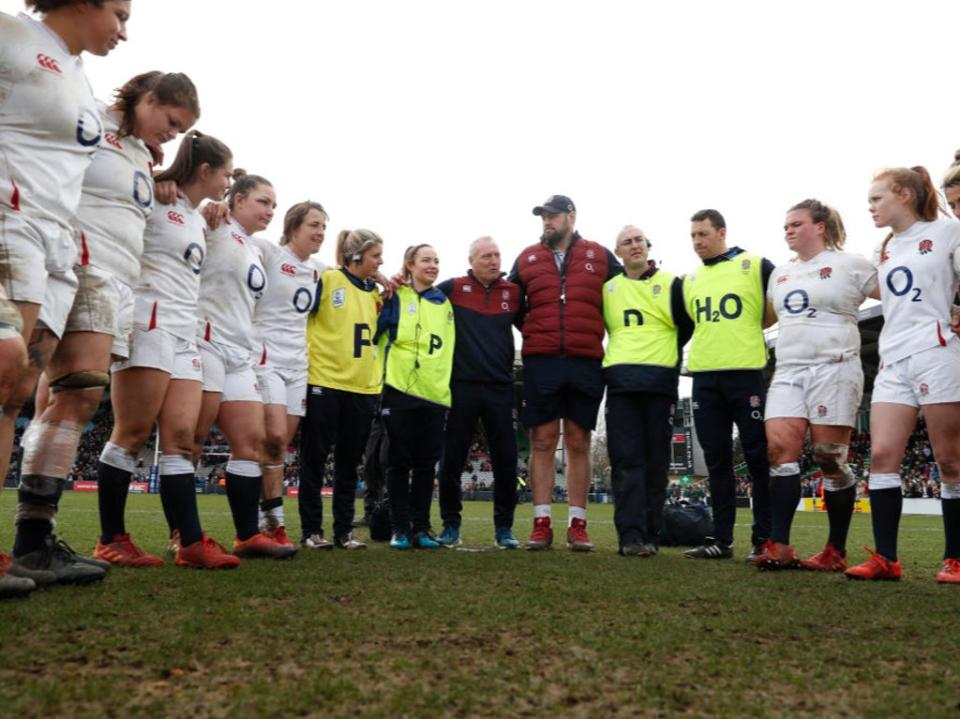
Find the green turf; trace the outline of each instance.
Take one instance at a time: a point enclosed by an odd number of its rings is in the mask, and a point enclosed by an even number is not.
[[[957,716],[960,693],[956,624],[960,614],[960,587],[937,586],[934,579],[943,547],[939,517],[904,517],[901,538],[905,577],[901,583],[854,584],[840,577],[800,573],[761,573],[743,563],[749,535],[746,523],[738,527],[736,561],[694,562],[670,548],[648,561],[616,556],[611,506],[590,507],[590,530],[599,551],[583,556],[558,548],[546,553],[425,551],[396,553],[379,544],[363,553],[302,551],[293,561],[245,561],[237,571],[214,573],[166,567],[155,570],[115,570],[100,586],[48,588],[25,600],[0,601],[0,716],[114,716],[528,717],[735,716]],[[96,495],[66,494],[62,503],[60,532],[76,549],[91,549],[97,529]],[[132,496],[128,504],[128,527],[145,549],[161,553],[165,537],[156,496]],[[492,541],[491,504],[467,503],[464,540],[477,546]],[[205,529],[223,542],[232,535],[226,497],[200,497]],[[825,537],[825,516],[800,514],[793,539],[802,555],[820,549]],[[869,516],[856,516],[850,544],[856,559],[870,536]],[[524,539],[530,525],[530,505],[518,509],[517,535]],[[15,492],[0,494],[0,513],[11,518]],[[286,502],[291,535],[297,536],[296,501]],[[10,547],[10,520],[0,526],[0,546]]]

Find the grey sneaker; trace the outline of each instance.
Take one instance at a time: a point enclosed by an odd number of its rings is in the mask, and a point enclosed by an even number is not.
[[[652,555],[650,545],[640,542],[629,542],[622,545],[619,550],[619,554],[626,557],[648,557]]]
[[[15,563],[28,570],[42,570],[51,572],[55,575],[57,583],[68,584],[85,584],[101,580],[107,575],[107,570],[99,566],[100,562],[88,561],[78,555],[64,542],[56,539],[54,535],[49,535],[44,541],[43,545],[32,552],[14,558]]]
[[[301,540],[301,547],[317,550],[328,550],[333,548],[333,544],[329,541],[321,534],[317,533],[313,533],[305,537]]]
[[[336,539],[335,546],[342,549],[351,550],[359,550],[366,549],[367,545],[358,538],[351,532],[348,532],[347,534],[342,535]]]
[[[36,584],[32,579],[10,575],[9,572],[0,576],[0,598],[23,596],[27,595],[36,589]]]
[[[39,587],[49,585],[55,583],[57,579],[56,575],[52,571],[40,569],[32,569],[23,565],[17,560],[13,558],[13,562],[7,574],[14,577],[30,579]]]

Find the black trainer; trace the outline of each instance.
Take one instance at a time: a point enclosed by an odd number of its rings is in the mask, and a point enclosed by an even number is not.
[[[706,537],[703,545],[688,550],[683,553],[685,557],[697,559],[731,559],[733,556],[733,546],[725,544],[712,537]]]
[[[85,584],[101,580],[107,575],[107,570],[92,561],[78,555],[64,542],[51,534],[46,537],[42,546],[31,552],[14,558],[16,563],[28,570],[42,570],[51,572],[55,575],[57,583],[68,584]]]

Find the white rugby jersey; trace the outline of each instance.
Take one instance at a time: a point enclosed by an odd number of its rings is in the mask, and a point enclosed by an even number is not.
[[[146,223],[140,276],[135,287],[134,324],[150,329],[160,328],[182,339],[195,341],[201,272],[206,252],[206,223],[202,216],[182,194],[174,205],[157,204]]]
[[[858,308],[877,285],[877,270],[867,259],[859,255],[826,249],[805,262],[797,258],[775,268],[768,289],[768,296],[778,316],[779,330],[776,346],[776,366],[805,365],[840,361],[859,355]]]
[[[298,371],[307,369],[306,319],[314,304],[316,284],[322,271],[313,259],[301,260],[287,248],[264,239],[253,238],[254,245],[260,252],[267,275],[267,290],[257,304],[254,319],[255,327],[262,345],[258,361],[260,365]]]
[[[144,143],[133,135],[119,137],[119,116],[102,103],[98,104],[104,131],[99,148],[84,176],[81,199],[77,215],[78,237],[78,262],[107,270],[129,286],[134,286],[139,276],[144,229],[153,204],[152,156]]]
[[[200,339],[228,344],[248,350],[256,355],[261,350],[253,323],[255,306],[267,288],[267,276],[258,250],[241,226],[232,217],[216,229],[208,233],[208,253],[200,293],[200,321],[198,332]]]
[[[939,219],[932,222],[916,222],[908,230],[892,237],[886,246],[883,261],[879,258],[880,246],[875,253],[884,319],[879,341],[880,359],[885,364],[891,364],[930,347],[945,345],[952,335],[950,328],[950,316],[953,299],[957,290],[960,267],[960,221]]]
[[[22,14],[16,17],[0,13],[0,208],[21,211],[30,216],[52,220],[68,229],[72,226],[80,199],[82,180],[103,133],[97,108],[79,56],[71,55],[60,37],[46,26]]]

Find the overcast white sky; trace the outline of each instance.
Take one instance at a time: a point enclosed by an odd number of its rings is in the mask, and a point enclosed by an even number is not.
[[[689,244],[689,215],[712,206],[727,218],[730,242],[780,262],[788,259],[781,228],[787,207],[813,196],[841,210],[848,232],[848,249],[868,255],[885,234],[870,223],[865,198],[873,173],[886,166],[924,164],[938,183],[960,143],[960,94],[956,83],[960,3],[955,0],[859,0],[631,2],[548,0],[404,0],[291,0],[269,3],[246,0],[133,0],[128,42],[105,59],[87,56],[88,75],[98,96],[105,99],[130,76],[150,69],[187,72],[198,86],[203,114],[196,127],[227,142],[238,165],[273,181],[280,207],[267,236],[278,239],[285,208],[306,198],[321,201],[332,218],[321,259],[332,265],[337,230],[365,226],[384,236],[387,273],[398,270],[405,246],[426,241],[438,248],[442,278],[465,272],[467,245],[477,236],[489,234],[499,241],[507,271],[521,249],[539,239],[540,223],[530,210],[553,193],[568,194],[578,206],[577,226],[585,236],[610,246],[623,224],[639,224],[654,242],[653,255],[666,269],[682,274],[699,263]],[[20,0],[0,0],[0,12],[19,12]]]
[[[641,2],[488,1],[484,2],[364,1],[133,0],[128,42],[106,59],[88,58],[88,75],[102,99],[131,75],[150,69],[185,71],[198,85],[203,114],[197,127],[228,142],[238,165],[269,178],[276,185],[280,207],[268,236],[279,236],[284,209],[300,199],[319,200],[331,211],[331,226],[321,258],[332,262],[334,233],[341,228],[367,226],[384,236],[389,271],[397,267],[407,244],[429,241],[438,248],[444,277],[466,269],[466,246],[475,236],[490,234],[501,243],[506,270],[522,247],[538,239],[539,222],[530,209],[554,192],[570,195],[578,206],[578,227],[585,236],[609,245],[625,222],[641,225],[654,242],[653,255],[672,271],[686,271],[698,262],[689,245],[689,214],[713,206],[727,217],[731,242],[783,262],[782,220],[788,206],[812,195],[839,208],[847,224],[851,249],[867,254],[883,234],[870,224],[864,197],[873,172],[887,165],[925,164],[938,181],[960,143],[956,74],[960,2]],[[19,12],[22,2],[0,0],[0,11]]]

